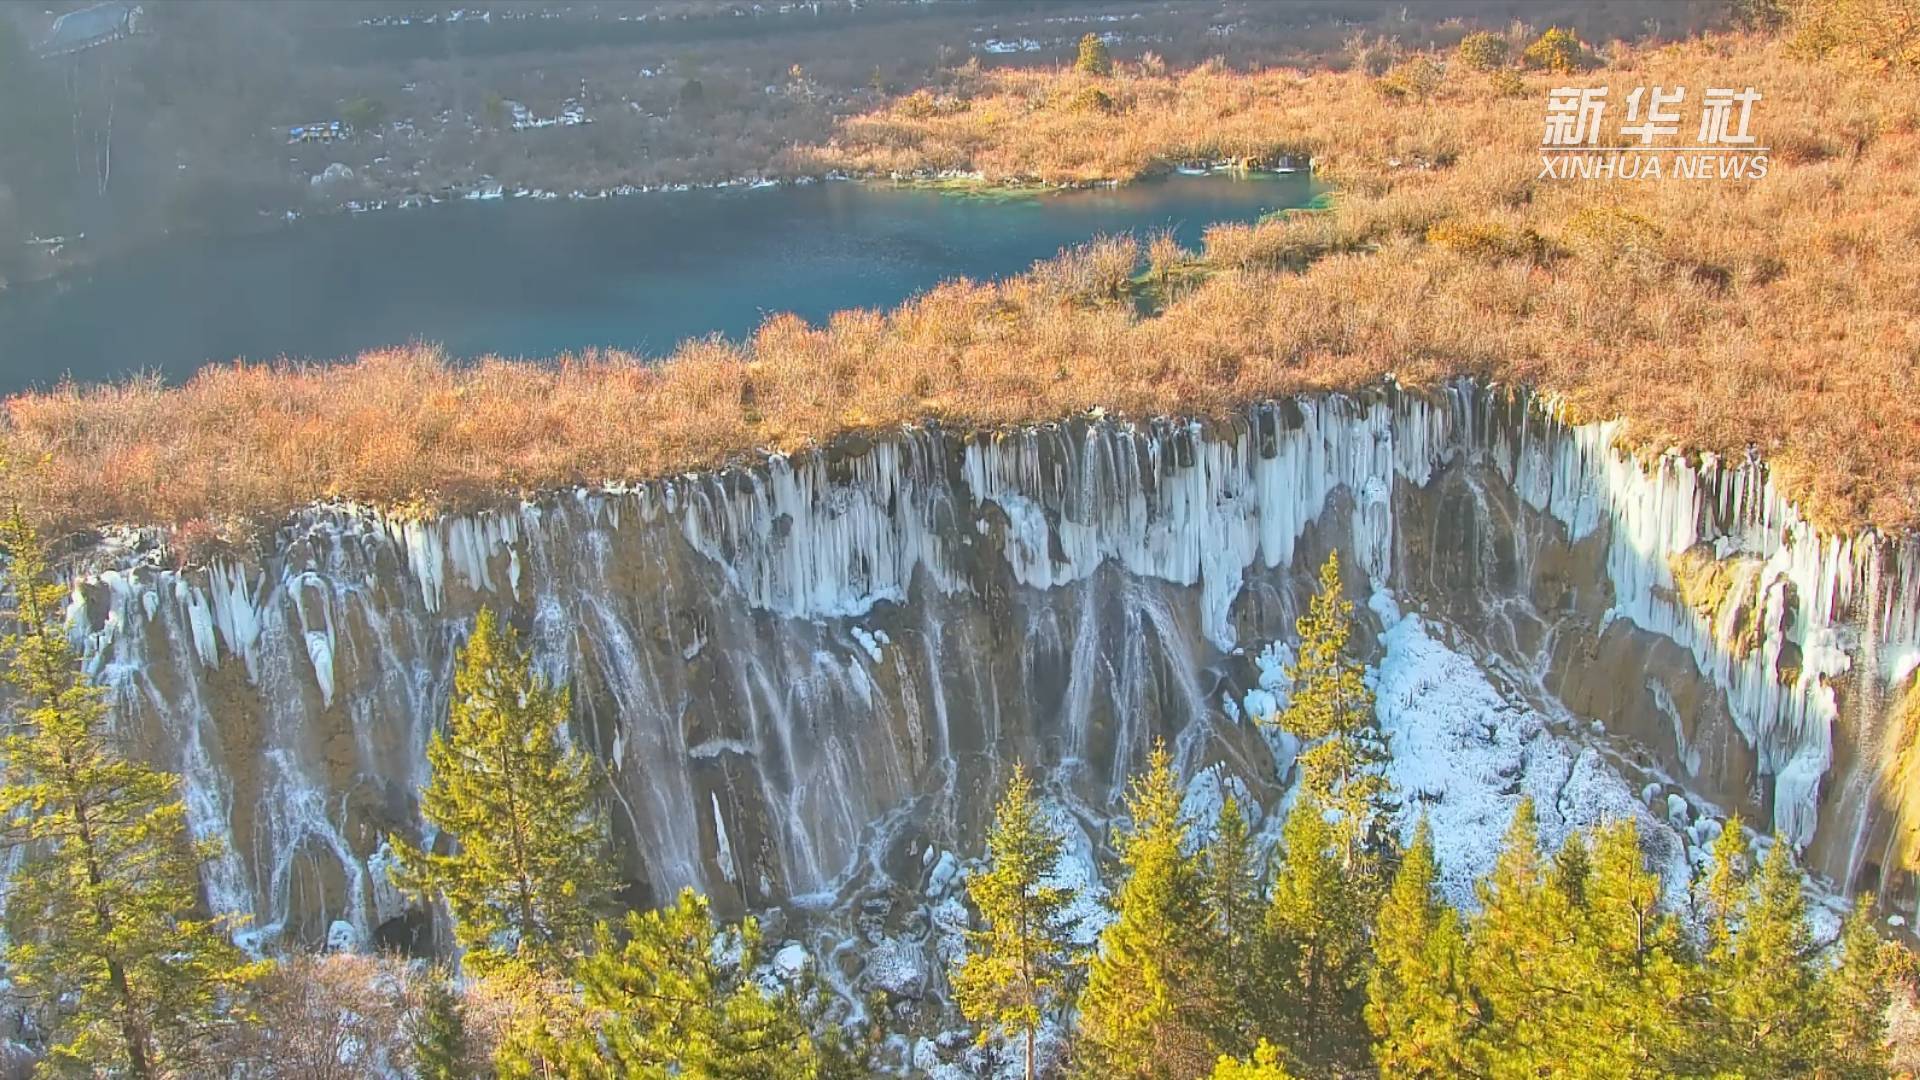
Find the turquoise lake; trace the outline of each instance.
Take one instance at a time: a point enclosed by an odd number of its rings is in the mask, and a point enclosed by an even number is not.
[[[649,194],[590,201],[503,200],[310,219],[254,236],[177,240],[57,281],[33,283],[0,295],[0,392],[50,384],[65,376],[92,382],[150,370],[179,381],[203,364],[241,357],[330,359],[413,340],[440,342],[453,354],[546,357],[599,345],[659,355],[689,336],[747,336],[769,314],[790,310],[815,323],[838,309],[889,307],[947,278],[1002,278],[1097,234],[1170,228],[1188,246],[1214,221],[1251,221],[1273,210],[1307,205],[1317,192],[1306,174],[1243,177],[1215,173],[1016,199],[965,197],[923,188],[852,182]]]

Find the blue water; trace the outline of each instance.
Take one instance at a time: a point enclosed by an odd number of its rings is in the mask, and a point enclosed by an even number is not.
[[[1215,174],[1010,200],[959,197],[926,189],[843,182],[768,189],[650,194],[591,202],[508,200],[309,220],[258,236],[181,239],[70,278],[0,292],[0,391],[47,385],[66,375],[89,382],[151,370],[177,381],[209,361],[287,357],[329,359],[412,340],[440,341],[454,355],[550,356],[600,345],[659,355],[688,337],[749,335],[768,313],[792,311],[815,323],[841,308],[888,308],[946,278],[1001,278],[1096,234],[1171,227],[1184,244],[1197,245],[1205,225],[1307,204],[1316,192],[1305,175],[1243,178]]]

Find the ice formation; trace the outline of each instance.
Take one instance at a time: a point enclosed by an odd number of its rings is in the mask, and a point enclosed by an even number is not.
[[[1374,617],[1388,648],[1381,686],[1406,745],[1430,748],[1404,766],[1407,785],[1427,792],[1443,778],[1426,754],[1459,754],[1462,775],[1547,770],[1540,716],[1495,693],[1419,610],[1444,560],[1471,560],[1492,533],[1598,560],[1613,625],[1677,644],[1721,697],[1754,756],[1773,822],[1798,844],[1824,844],[1824,870],[1848,881],[1870,858],[1878,759],[1835,751],[1870,728],[1872,708],[1920,665],[1920,546],[1908,539],[1822,536],[1774,490],[1761,463],[1661,455],[1643,463],[1615,447],[1612,424],[1571,425],[1526,396],[1463,384],[1435,394],[1382,390],[1260,404],[1227,421],[1130,423],[1101,418],[963,436],[929,426],[743,466],[632,485],[557,492],[471,514],[405,519],[347,506],[319,505],[292,517],[263,557],[179,571],[163,558],[120,555],[78,580],[72,626],[121,717],[184,776],[194,835],[227,842],[205,877],[216,906],[252,915],[256,935],[325,943],[338,920],[371,943],[399,905],[386,874],[388,832],[422,839],[416,806],[428,734],[446,708],[453,654],[482,602],[512,613],[545,676],[574,684],[578,740],[607,763],[623,872],[660,896],[694,885],[737,907],[799,897],[825,906],[891,865],[892,843],[912,836],[968,858],[979,840],[951,823],[977,819],[1007,754],[1047,763],[1078,824],[1105,819],[1154,734],[1167,736],[1188,775],[1227,759],[1241,778],[1291,761],[1291,747],[1231,734],[1284,706],[1291,620],[1319,553],[1338,546],[1354,572],[1416,614]],[[1528,508],[1525,521],[1420,501],[1449,475],[1500,485]],[[1645,695],[1674,742],[1674,779],[1704,781],[1687,705],[1649,686]],[[1469,835],[1502,817],[1504,802],[1460,780],[1429,806]],[[1675,570],[1691,558],[1732,584],[1703,599]],[[1561,784],[1602,783],[1605,761],[1572,753]],[[1461,849],[1450,866],[1478,866],[1481,856]],[[1521,602],[1535,582],[1507,584]]]

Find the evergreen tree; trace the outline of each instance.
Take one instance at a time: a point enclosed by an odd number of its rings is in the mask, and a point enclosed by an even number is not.
[[[1282,1066],[1278,1049],[1263,1039],[1259,1042],[1250,1060],[1239,1060],[1226,1056],[1219,1058],[1210,1076],[1212,1080],[1292,1080],[1292,1075]]]
[[[572,1080],[718,1080],[722,1078],[765,1078],[769,1080],[822,1080],[855,1074],[839,1043],[814,1035],[799,991],[766,991],[751,978],[758,954],[759,932],[753,919],[718,933],[705,898],[686,889],[671,908],[627,915],[622,943],[602,923],[592,952],[575,968],[580,991],[576,1010],[554,1009],[509,1033],[496,1055],[496,1067],[504,1080],[562,1077]]]
[[[1157,744],[1150,755],[1146,775],[1134,778],[1127,802],[1131,828],[1115,837],[1125,878],[1117,893],[1116,919],[1102,934],[1080,1003],[1081,1027],[1075,1062],[1088,1076],[1189,1077],[1204,1073],[1217,1056],[1205,1029],[1205,1011],[1200,1002],[1208,970],[1207,912],[1203,902],[1199,859],[1185,851],[1187,830],[1180,818],[1180,793],[1166,747]]]
[[[1745,911],[1751,876],[1752,857],[1741,818],[1736,814],[1725,822],[1713,844],[1708,873],[1696,898],[1701,910],[1706,958],[1711,965],[1724,965],[1730,961],[1733,935]]]
[[[1725,943],[1709,956],[1714,1017],[1718,1030],[1711,1063],[1718,1076],[1751,1078],[1811,1074],[1826,1060],[1829,1011],[1814,961],[1801,878],[1785,837],[1777,836],[1750,884],[1738,911],[1738,921],[1725,936]]]
[[[427,752],[433,775],[421,799],[422,816],[457,842],[452,854],[424,852],[396,837],[390,840],[400,860],[399,884],[414,893],[444,895],[455,919],[455,937],[474,970],[483,973],[511,959],[554,973],[562,972],[590,941],[595,912],[606,905],[614,884],[610,862],[604,857],[605,825],[592,800],[592,766],[584,753],[565,747],[562,734],[569,710],[568,690],[549,688],[535,675],[512,630],[483,607],[471,637],[459,655],[449,719],[444,732],[435,732]]]
[[[1208,1026],[1217,1044],[1230,1052],[1239,1052],[1249,1044],[1253,987],[1254,948],[1259,940],[1261,913],[1255,850],[1248,821],[1236,798],[1230,795],[1223,800],[1214,834],[1202,854],[1202,887],[1213,940]]]
[[[1582,1021],[1565,1030],[1563,1062],[1583,1064],[1593,1075],[1653,1077],[1672,1076],[1687,1047],[1682,1019],[1691,1002],[1697,976],[1688,958],[1678,921],[1660,908],[1661,879],[1646,867],[1636,824],[1628,819],[1600,830],[1582,892],[1575,903],[1584,917],[1577,921],[1572,972],[1581,990],[1577,1004]],[[1585,846],[1570,838],[1566,847]]]
[[[1563,951],[1574,938],[1571,896],[1585,885],[1575,861],[1562,861],[1552,886],[1548,883],[1531,800],[1523,800],[1518,806],[1492,873],[1478,884],[1482,909],[1472,922],[1469,937],[1469,976],[1473,994],[1482,1003],[1484,1036],[1475,1042],[1476,1073],[1497,1077],[1550,1076],[1560,1066],[1558,1041],[1573,1019],[1569,1011],[1578,988],[1566,978],[1568,963]]]
[[[1882,941],[1872,924],[1875,897],[1867,893],[1855,899],[1854,910],[1844,924],[1838,946],[1838,963],[1824,975],[1826,1000],[1830,1003],[1832,1017],[1830,1075],[1836,1080],[1866,1080],[1888,1076],[1891,1058],[1887,1041],[1887,1013],[1892,997],[1890,979],[1896,947]]]
[[[1065,910],[1074,898],[1070,889],[1044,884],[1058,873],[1065,840],[1042,816],[1025,771],[1017,768],[997,809],[987,844],[988,867],[968,880],[968,896],[980,913],[986,929],[968,932],[969,953],[952,978],[956,1002],[969,1021],[981,1025],[980,1038],[983,1043],[994,1033],[1023,1033],[1028,1080],[1034,1076],[1035,1031],[1048,1013],[1058,1006],[1073,961]]]
[[[447,974],[437,970],[430,973],[424,985],[417,1019],[411,1032],[417,1080],[463,1080],[470,1075],[464,1008],[449,982]]]
[[[7,778],[0,788],[0,820],[6,821],[8,843],[26,848],[9,884],[8,913],[13,932],[3,959],[14,988],[42,1007],[51,1038],[44,1070],[56,1074],[122,1074],[137,1078],[194,1071],[195,1056],[226,1019],[233,992],[260,972],[227,939],[218,921],[201,918],[196,866],[205,853],[191,844],[177,778],[125,757],[114,743],[103,693],[85,677],[63,622],[63,589],[51,580],[39,540],[16,506],[0,525],[12,624],[0,642],[14,696],[3,744]]]
[[[1289,702],[1277,723],[1308,744],[1299,757],[1303,785],[1320,805],[1337,813],[1341,869],[1359,885],[1384,887],[1385,863],[1392,842],[1385,825],[1394,803],[1382,768],[1389,755],[1375,715],[1373,694],[1364,682],[1362,666],[1347,655],[1354,605],[1342,594],[1338,555],[1332,552],[1320,570],[1320,588],[1297,623],[1300,642],[1297,662],[1287,671],[1291,682]]]
[[[1440,901],[1435,891],[1436,865],[1430,828],[1423,817],[1377,918],[1373,940],[1374,966],[1368,989],[1367,1022],[1374,1035],[1373,1057],[1383,1078],[1433,1078],[1457,1076],[1467,1071],[1468,1049],[1476,1008],[1465,992],[1466,944],[1464,928],[1456,911]]]
[[[1080,40],[1074,69],[1082,73],[1103,77],[1112,75],[1113,63],[1108,48],[1099,35],[1089,32]]]
[[[1308,1062],[1320,1064],[1339,1057],[1364,1058],[1364,1030],[1358,1022],[1366,979],[1367,931],[1372,909],[1353,879],[1342,871],[1339,833],[1311,791],[1302,791],[1283,828],[1283,848],[1272,886],[1265,922],[1263,969],[1272,981],[1262,992],[1264,1020],[1269,1029],[1283,1035],[1285,1043]]]

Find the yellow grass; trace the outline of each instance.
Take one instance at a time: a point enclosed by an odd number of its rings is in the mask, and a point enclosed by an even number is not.
[[[5,450],[15,462],[41,462],[18,477],[29,506],[64,528],[152,521],[226,533],[319,497],[448,505],[549,485],[650,476],[923,418],[984,426],[1052,418],[1097,405],[1127,414],[1215,413],[1260,396],[1364,384],[1388,373],[1421,384],[1464,372],[1561,393],[1582,417],[1624,415],[1637,446],[1762,451],[1793,495],[1825,527],[1920,525],[1920,92],[1913,81],[1799,59],[1773,41],[1722,38],[1615,57],[1607,69],[1575,77],[1524,76],[1522,87],[1453,64],[1428,98],[1383,93],[1365,74],[1191,72],[1181,76],[963,73],[944,99],[849,122],[816,162],[863,169],[958,169],[1047,181],[1133,176],[1171,160],[1310,151],[1341,189],[1334,211],[1208,231],[1204,263],[1133,291],[1166,302],[1148,313],[1113,282],[1123,243],[1000,285],[950,283],[889,313],[845,312],[819,328],[779,316],[743,345],[692,343],[658,365],[610,353],[545,365],[496,361],[450,368],[428,347],[371,355],[343,367],[217,367],[172,391],[147,383],[26,395],[6,402]],[[1536,180],[1545,89],[1568,82],[1611,85],[1615,109],[1634,85],[1686,85],[1691,106],[1707,85],[1761,88],[1754,129],[1775,148],[1771,176],[1753,183]],[[1113,109],[1086,107],[1082,88],[1099,81]]]

